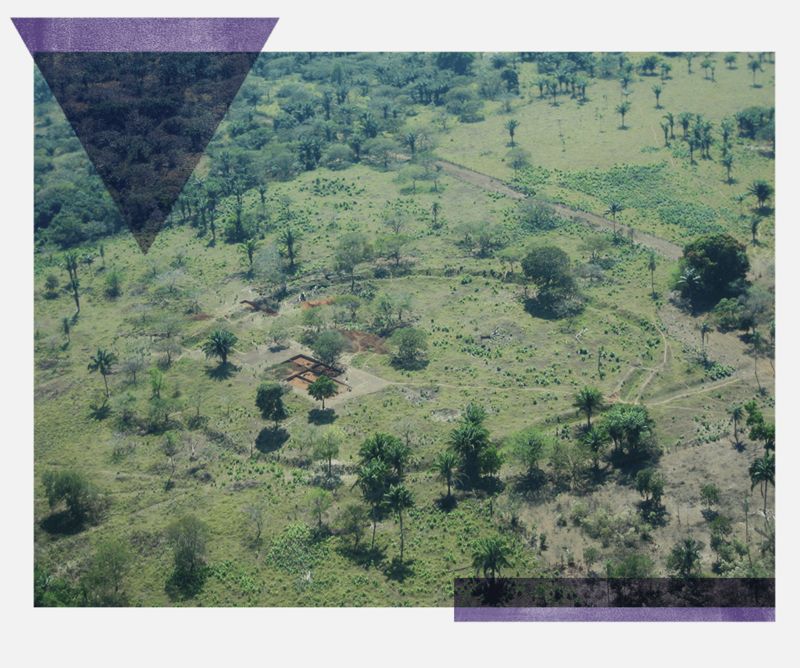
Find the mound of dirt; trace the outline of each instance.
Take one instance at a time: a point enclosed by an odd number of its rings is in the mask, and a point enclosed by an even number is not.
[[[347,340],[350,348],[352,352],[371,352],[384,354],[388,352],[384,340],[380,337],[376,335],[361,331],[340,329],[339,331]]]

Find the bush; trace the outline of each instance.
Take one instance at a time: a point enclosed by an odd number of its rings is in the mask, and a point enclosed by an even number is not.
[[[50,509],[54,510],[63,503],[68,518],[75,524],[93,523],[99,520],[105,505],[104,501],[97,491],[83,474],[76,471],[68,470],[64,471],[49,471],[45,473],[42,480]]]
[[[427,340],[427,336],[424,331],[410,327],[406,327],[395,331],[390,340],[395,349],[392,361],[395,366],[406,369],[416,369],[424,365],[428,347]]]

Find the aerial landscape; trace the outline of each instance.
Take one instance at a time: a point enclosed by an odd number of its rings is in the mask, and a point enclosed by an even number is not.
[[[34,518],[34,604],[44,606],[452,606],[455,577],[773,577],[775,560],[775,287],[775,58],[773,53],[465,53],[260,53],[172,208],[164,228],[144,242],[127,228],[113,199],[40,72],[35,70]],[[134,75],[146,91],[152,71]],[[173,127],[190,128],[192,119],[172,119]]]

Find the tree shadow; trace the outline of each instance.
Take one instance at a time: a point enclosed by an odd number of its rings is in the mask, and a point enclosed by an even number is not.
[[[383,571],[385,576],[392,581],[403,582],[405,579],[414,574],[413,563],[414,565],[414,560],[402,560],[397,556],[395,556]]]
[[[90,406],[89,414],[92,419],[100,421],[105,420],[111,413],[111,408],[107,401],[103,401],[99,406],[97,403],[93,402]]]
[[[165,585],[165,590],[171,601],[184,601],[192,598],[199,594],[203,587],[208,575],[207,568],[203,567],[192,577],[181,576],[178,572],[173,572]]]
[[[453,510],[457,505],[457,500],[455,496],[451,494],[449,496],[446,494],[442,494],[434,503],[436,507],[444,512],[449,512]]]
[[[377,546],[370,548],[368,544],[359,543],[358,547],[351,545],[343,545],[338,548],[340,554],[354,563],[362,567],[367,568],[378,565],[385,560],[385,549]]]
[[[397,370],[410,371],[418,371],[426,368],[429,363],[428,359],[418,359],[411,361],[403,361],[393,358],[391,361],[391,366]]]
[[[68,511],[62,511],[53,513],[42,519],[39,523],[40,528],[49,534],[54,535],[68,536],[77,534],[84,529],[86,523],[75,519]]]
[[[661,503],[653,499],[648,499],[639,502],[637,505],[640,513],[645,522],[654,527],[662,527],[666,525],[668,520],[668,513],[665,506]]]
[[[315,425],[325,425],[332,424],[338,417],[333,408],[319,409],[315,408],[308,411],[308,422]]]
[[[228,379],[236,372],[241,369],[230,362],[227,362],[223,364],[221,363],[214,367],[207,366],[205,372],[208,377],[214,380],[220,381]]]
[[[322,487],[324,489],[333,490],[342,485],[342,478],[338,473],[334,471],[329,474],[327,470],[324,470],[315,474],[309,481],[312,486]]]
[[[258,451],[266,454],[280,449],[286,442],[289,438],[289,433],[283,428],[265,427],[260,432],[256,438],[255,442],[255,446]]]
[[[705,521],[710,522],[719,516],[719,512],[710,508],[702,508],[701,513]]]
[[[512,491],[527,501],[541,501],[551,495],[548,489],[547,482],[547,476],[545,472],[538,468],[533,471],[528,472],[513,479]]]

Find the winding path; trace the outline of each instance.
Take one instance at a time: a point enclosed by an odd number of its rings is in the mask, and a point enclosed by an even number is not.
[[[552,208],[555,212],[562,216],[593,227],[611,231],[618,230],[627,234],[631,229],[636,242],[671,260],[678,260],[682,255],[682,248],[675,244],[665,239],[623,226],[601,216],[573,208],[566,205],[552,202],[538,198],[532,199]],[[438,159],[436,163],[446,174],[489,191],[501,194],[516,200],[527,199],[526,195],[514,189],[502,180],[443,159]]]

